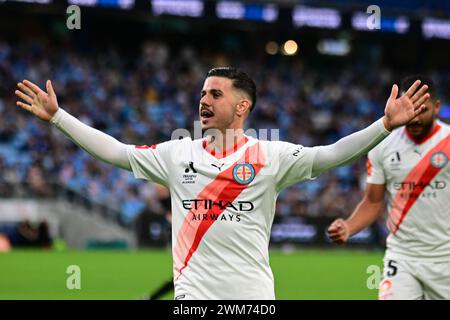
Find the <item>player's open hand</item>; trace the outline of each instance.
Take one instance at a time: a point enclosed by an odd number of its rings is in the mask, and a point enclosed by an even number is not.
[[[43,120],[48,121],[51,119],[58,109],[57,97],[54,91],[50,80],[47,80],[46,86],[47,92],[43,91],[37,85],[27,80],[25,80],[17,85],[20,90],[16,90],[15,94],[25,102],[17,101],[16,105],[30,112],[35,115],[39,118]]]
[[[422,82],[418,79],[401,97],[397,98],[398,94],[398,87],[395,83],[392,88],[391,94],[386,104],[384,122],[385,127],[390,131],[398,127],[408,123],[417,116],[426,110],[425,102],[429,99],[430,95],[427,91],[429,87],[425,84],[418,90],[417,90]]]
[[[337,244],[342,244],[346,242],[348,240],[349,236],[349,230],[347,224],[344,220],[340,219],[336,219],[330,226],[327,231],[328,235],[332,242],[336,243]]]

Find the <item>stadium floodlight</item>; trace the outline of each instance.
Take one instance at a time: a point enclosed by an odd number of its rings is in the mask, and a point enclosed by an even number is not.
[[[158,16],[164,14],[180,16],[193,17],[199,17],[203,16],[204,8],[204,4],[202,0],[187,0],[183,1],[171,0],[151,0],[152,10],[154,15]]]
[[[288,56],[294,55],[297,53],[298,49],[298,44],[293,40],[288,40],[283,44],[283,48],[282,53],[285,55],[290,55]]]
[[[273,22],[278,19],[279,10],[277,5],[273,4],[260,4],[244,3],[237,1],[218,1],[216,5],[216,16],[221,19],[248,20],[258,21]]]
[[[450,20],[439,19],[433,18],[425,18],[422,22],[422,28],[423,36],[426,38],[435,38],[450,39]]]
[[[279,46],[277,42],[273,41],[269,41],[271,42],[266,43],[265,50],[266,48],[266,53],[270,55],[275,55],[277,54],[279,50]]]
[[[410,22],[408,18],[403,16],[395,17],[380,17],[380,29],[374,28],[369,28],[367,24],[369,17],[368,13],[362,12],[355,12],[352,17],[352,25],[353,29],[360,31],[374,31],[391,32],[395,32],[401,34],[408,32],[410,27]]]
[[[295,6],[292,15],[292,19],[294,26],[299,27],[304,27],[302,26],[311,27],[336,29],[341,26],[342,19],[340,14],[337,10],[329,8],[314,8],[302,6]]]

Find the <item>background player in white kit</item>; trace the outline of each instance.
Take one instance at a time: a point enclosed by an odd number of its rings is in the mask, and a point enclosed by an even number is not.
[[[429,98],[425,84],[418,91],[421,81],[415,82],[407,93],[397,99],[398,88],[395,84],[386,105],[385,116],[367,128],[342,139],[333,145],[310,148],[279,141],[263,141],[244,135],[243,130],[245,122],[256,101],[256,88],[253,80],[244,73],[232,68],[216,68],[209,71],[204,83],[199,104],[200,119],[203,130],[215,129],[216,136],[210,135],[203,139],[194,140],[190,138],[178,139],[151,146],[137,146],[124,144],[105,134],[82,123],[59,107],[51,82],[47,80],[47,93],[29,81],[20,82],[16,93],[23,101],[16,104],[42,119],[51,122],[76,143],[98,159],[133,172],[136,177],[151,180],[170,188],[172,208],[172,245],[175,293],[175,299],[275,299],[273,275],[269,263],[268,248],[277,195],[283,189],[297,182],[315,177],[325,170],[353,161],[366,153],[388,135],[392,129],[408,122],[426,109],[424,102]]]
[[[336,243],[346,242],[349,237],[373,223],[379,216],[384,206],[384,197],[386,192],[389,215],[387,225],[390,232],[387,241],[387,248],[384,260],[384,275],[379,290],[379,299],[450,299],[450,166],[448,162],[450,155],[450,126],[437,120],[440,105],[434,84],[427,77],[420,76],[403,79],[401,87],[406,88],[418,78],[428,84],[431,97],[427,102],[427,110],[405,126],[394,131],[390,136],[369,152],[367,165],[368,175],[365,196],[348,220],[337,219],[329,228],[329,236]]]

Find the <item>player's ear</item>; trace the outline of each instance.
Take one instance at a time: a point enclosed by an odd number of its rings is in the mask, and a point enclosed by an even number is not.
[[[438,98],[437,100],[433,102],[434,104],[434,115],[436,116],[438,115],[440,110],[441,102]]]
[[[251,105],[250,106],[250,101],[247,99],[244,99],[240,100],[237,106],[237,114],[240,116],[242,116],[246,114],[250,109]]]

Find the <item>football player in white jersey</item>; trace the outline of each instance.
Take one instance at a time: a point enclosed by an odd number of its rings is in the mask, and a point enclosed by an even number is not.
[[[387,239],[383,278],[379,288],[379,299],[450,299],[450,166],[448,162],[450,155],[450,126],[437,119],[440,105],[434,85],[431,80],[423,76],[404,78],[401,87],[406,88],[418,78],[428,84],[431,97],[427,102],[427,110],[403,127],[397,129],[387,138],[369,152],[367,166],[367,185],[364,197],[348,220],[338,219],[332,223],[328,230],[330,238],[337,243],[344,243],[352,235],[372,224],[383,211],[385,195],[387,195],[388,218],[387,225],[390,233]]]
[[[398,87],[394,85],[386,105],[384,117],[364,129],[327,146],[309,147],[278,141],[261,141],[244,134],[243,130],[245,121],[256,102],[256,88],[253,80],[245,73],[233,68],[216,68],[209,71],[200,94],[199,109],[201,126],[204,131],[213,130],[206,137],[194,140],[188,137],[147,146],[128,145],[82,123],[58,106],[56,95],[49,80],[46,85],[47,93],[27,80],[19,83],[15,94],[24,101],[18,101],[17,105],[54,125],[77,144],[98,159],[133,172],[135,177],[150,180],[170,188],[172,211],[172,237],[173,273],[176,299],[275,299],[273,275],[269,263],[268,248],[277,195],[283,189],[295,183],[316,177],[323,171],[351,162],[366,153],[386,137],[395,128],[407,123],[426,110],[425,102],[429,97],[426,85],[417,80],[404,95],[398,98]]]

